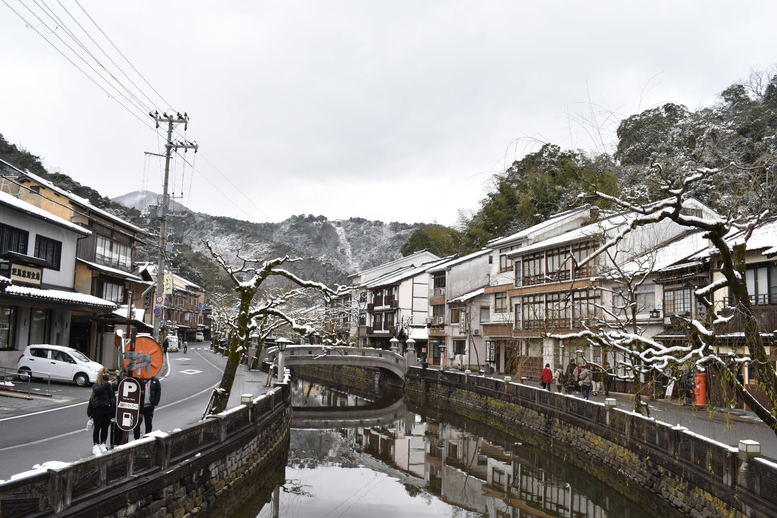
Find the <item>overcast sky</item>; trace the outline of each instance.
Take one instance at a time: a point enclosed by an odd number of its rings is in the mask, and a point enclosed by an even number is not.
[[[734,81],[746,79],[752,69],[772,69],[777,62],[773,26],[777,16],[777,2],[670,1],[504,2],[363,1],[119,2],[80,0],[83,7],[153,86],[175,109],[190,113],[189,136],[201,144],[194,172],[177,164],[174,189],[193,210],[257,221],[279,221],[293,214],[322,214],[333,219],[359,217],[389,221],[455,223],[458,209],[475,210],[488,188],[491,175],[544,142],[589,150],[613,145],[618,119],[670,101],[696,108],[715,101],[720,91]],[[62,48],[69,28],[128,89],[135,89],[81,31],[56,0],[44,0],[63,23],[58,27],[30,0],[4,0],[33,23],[28,28],[6,5],[0,4],[0,134],[40,156],[48,168],[62,171],[112,197],[143,188],[161,192],[160,160],[144,158],[143,151],[159,151],[159,137],[105,94],[32,30],[37,29]],[[73,0],[59,0],[161,110],[165,105],[116,53]],[[50,28],[46,27],[24,7],[29,6]]]

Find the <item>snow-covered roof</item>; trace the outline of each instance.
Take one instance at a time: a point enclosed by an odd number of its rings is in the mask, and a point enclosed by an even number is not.
[[[445,258],[432,261],[416,266],[409,265],[409,266],[402,267],[387,274],[379,277],[365,284],[364,287],[369,288],[374,288],[396,284],[404,280],[426,272],[431,268],[435,266],[441,262],[447,260]]]
[[[22,171],[11,165],[15,169],[22,174],[35,182],[40,184],[56,192],[61,195],[66,197],[75,203],[112,221],[120,224],[137,232],[147,233],[147,231],[128,222],[108,212],[93,205],[86,199],[59,187],[53,183],[27,170]]]
[[[699,231],[682,236],[682,237],[660,245],[654,250],[649,251],[622,266],[625,272],[634,272],[645,266],[649,267],[653,272],[662,271],[667,271],[673,268],[676,264],[681,262],[686,263],[689,258],[698,252],[707,248],[709,243],[707,239],[703,237],[703,232]],[[646,259],[649,264],[643,264],[647,262],[640,259]]]
[[[22,286],[10,285],[5,287],[2,293],[6,295],[16,296],[62,303],[69,303],[82,306],[90,306],[100,309],[113,310],[118,306],[114,303],[91,295],[76,292],[48,289],[44,289]]]
[[[516,257],[534,251],[539,250],[583,240],[599,236],[627,222],[627,217],[623,214],[611,216],[608,218],[570,231],[520,248],[508,253],[508,257]]]
[[[193,288],[202,292],[202,288],[196,284],[178,275],[173,273],[174,283],[177,281],[179,286],[188,287]],[[151,276],[155,278],[156,276],[157,267],[156,264],[149,262],[144,262],[140,263],[137,263],[139,272],[146,270]]]
[[[500,246],[512,243],[518,240],[530,237],[532,235],[564,220],[590,210],[591,206],[586,206],[574,209],[552,215],[546,220],[530,227],[508,236],[493,239],[486,244],[490,248],[496,248]]]
[[[11,279],[3,276],[0,276],[0,284],[11,284]]]
[[[461,257],[455,258],[449,260],[445,260],[439,264],[433,267],[428,269],[429,273],[434,273],[439,272],[451,267],[474,259],[492,252],[492,249],[483,249],[476,252]]]
[[[118,276],[135,281],[143,282],[142,278],[131,273],[126,272],[122,270],[91,262],[78,258],[76,260],[85,264],[90,267],[104,272],[110,274]]]
[[[772,220],[761,225],[754,229],[750,237],[747,242],[747,250],[752,251],[756,251],[760,250],[763,255],[770,258],[777,254],[777,220]],[[718,253],[717,247],[711,246],[700,251],[693,256],[693,259],[703,259]],[[729,233],[726,238],[726,242],[733,244],[743,239],[744,232],[736,230]]]
[[[446,302],[451,303],[464,302],[471,299],[483,294],[485,292],[485,288],[480,288],[455,298],[449,300]]]
[[[11,207],[17,210],[37,217],[41,219],[84,235],[90,235],[91,231],[42,209],[15,197],[7,193],[0,191],[0,203]]]
[[[409,255],[393,260],[349,275],[349,278],[363,276],[380,269],[396,264],[405,264],[409,261],[413,261],[427,255],[427,260],[423,262],[428,262],[428,260],[434,260],[439,259],[439,257],[432,253],[426,250],[421,250]]]

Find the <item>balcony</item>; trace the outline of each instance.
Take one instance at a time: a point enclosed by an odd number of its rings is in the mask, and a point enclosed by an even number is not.
[[[431,317],[431,325],[434,326],[444,326],[445,324],[445,317],[443,316],[435,316]]]
[[[759,304],[751,306],[761,333],[771,333],[777,329],[777,304]],[[740,333],[744,331],[744,319],[742,314],[738,311],[728,309],[719,311],[722,316],[729,316],[734,311],[734,318],[719,329],[719,332],[723,334]]]

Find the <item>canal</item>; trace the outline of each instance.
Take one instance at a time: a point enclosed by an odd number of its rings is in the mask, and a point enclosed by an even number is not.
[[[283,517],[350,517],[354,518],[413,517],[616,517],[633,518],[655,516],[656,509],[645,509],[585,472],[536,448],[521,443],[484,425],[440,412],[407,406],[399,393],[386,393],[376,400],[368,395],[297,379],[293,383],[294,412],[288,457],[285,466],[280,461],[275,472],[265,474],[262,481],[256,481],[256,491],[233,516],[266,518]]]

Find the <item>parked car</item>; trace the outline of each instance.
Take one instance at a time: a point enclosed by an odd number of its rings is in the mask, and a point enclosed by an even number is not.
[[[195,341],[202,342],[205,340],[203,332],[198,331],[198,332],[195,333]]]
[[[178,337],[175,335],[170,335],[167,337],[168,343],[168,352],[178,352],[180,346]]]
[[[17,367],[20,374],[26,374],[32,377],[48,377],[52,380],[67,381],[75,382],[79,386],[85,386],[96,381],[97,375],[104,366],[92,360],[78,350],[66,346],[43,344],[34,344],[26,347],[19,359]]]

